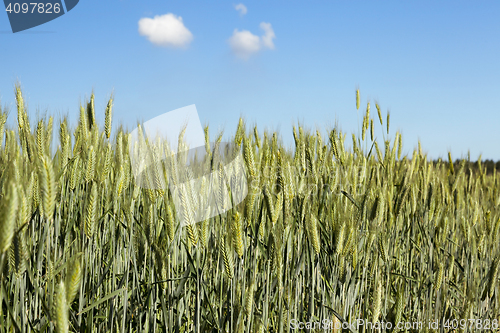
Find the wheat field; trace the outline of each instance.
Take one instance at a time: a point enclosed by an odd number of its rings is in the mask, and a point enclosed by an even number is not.
[[[497,331],[500,318],[500,183],[496,169],[473,168],[467,159],[454,164],[450,153],[447,160],[431,161],[419,146],[410,154],[404,156],[401,133],[390,133],[390,115],[383,116],[378,103],[374,112],[360,110],[360,92],[356,90],[356,110],[364,114],[359,133],[349,135],[333,127],[326,137],[301,125],[293,127],[295,147],[285,147],[277,133],[261,132],[240,120],[231,141],[244,157],[248,196],[226,212],[197,223],[182,225],[170,191],[138,187],[131,168],[129,133],[121,127],[112,131],[113,96],[103,111],[94,110],[94,95],[80,107],[79,124],[72,130],[65,118],[54,124],[54,117],[29,119],[20,86],[16,84],[17,124],[13,129],[6,124],[7,112],[0,109],[0,329],[7,332],[292,332],[295,322],[330,322],[342,325],[361,319],[372,322],[411,323],[438,320],[448,323],[466,323],[465,327],[448,327],[443,331]],[[207,125],[205,162],[217,168]],[[385,329],[350,326],[343,331],[362,332],[381,331]],[[411,327],[406,331],[438,331],[424,324],[422,328]],[[186,196],[185,212],[192,211],[192,195]],[[97,124],[95,112],[104,112],[104,125]],[[375,126],[383,128],[383,139],[377,140]],[[59,139],[51,140],[55,130]],[[169,171],[165,164],[159,172]]]

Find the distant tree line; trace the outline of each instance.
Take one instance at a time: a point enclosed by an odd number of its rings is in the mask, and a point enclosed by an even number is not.
[[[485,174],[492,174],[495,168],[500,173],[500,161],[487,160],[481,161],[482,160],[474,161],[465,160],[465,170],[470,169],[474,171],[479,171],[480,167]],[[454,169],[457,170],[460,166],[462,160],[456,159],[453,163]],[[439,159],[432,161],[435,165],[439,163],[448,163],[448,160],[439,158]]]

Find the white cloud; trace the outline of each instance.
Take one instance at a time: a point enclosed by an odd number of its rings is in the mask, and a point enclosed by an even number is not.
[[[259,51],[261,47],[260,40],[259,36],[254,35],[250,32],[245,30],[241,31],[235,29],[231,38],[229,39],[229,43],[233,51],[238,57],[246,59],[251,55]]]
[[[159,16],[157,15],[153,18],[141,18],[138,23],[138,30],[141,35],[147,37],[149,41],[156,45],[168,47],[179,48],[185,47],[192,41],[193,37],[192,33],[185,27],[182,18],[171,13]]]
[[[262,38],[262,42],[264,46],[270,49],[274,49],[274,45],[273,40],[275,38],[275,34],[270,23],[261,22],[260,27],[265,32],[263,36],[260,38]]]
[[[232,50],[235,55],[241,58],[246,60],[252,55],[256,53],[265,48],[270,49],[274,49],[274,44],[273,39],[275,38],[275,34],[270,23],[261,22],[260,27],[263,31],[264,29],[264,34],[260,37],[251,33],[251,32],[246,30],[238,31],[238,29],[235,29],[232,36],[229,39],[229,43]]]
[[[247,12],[247,8],[244,4],[240,3],[234,6],[234,8],[241,13],[239,14],[241,15],[245,15]]]

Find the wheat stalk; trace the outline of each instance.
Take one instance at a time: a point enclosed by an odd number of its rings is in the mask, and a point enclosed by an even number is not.
[[[89,131],[91,130],[96,122],[95,119],[95,114],[94,101],[95,97],[93,92],[92,91],[90,98],[90,100],[87,105],[87,113],[88,127]]]
[[[56,332],[59,333],[65,333],[69,331],[68,305],[65,285],[62,280],[57,286],[57,288],[54,300],[54,306],[53,310],[54,312]]]
[[[49,157],[44,155],[41,159],[40,172],[40,186],[41,192],[43,212],[45,216],[48,220],[51,220],[53,216],[55,205],[56,189],[55,174],[54,176],[53,166]]]
[[[372,321],[370,322],[374,323],[378,322],[378,317],[379,319],[381,309],[382,301],[382,292],[383,294],[382,287],[382,283],[380,279],[376,282],[375,289],[373,295],[373,302]]]
[[[319,254],[321,249],[321,245],[318,228],[317,223],[318,225],[318,220],[312,213],[308,219],[306,219],[308,231],[308,234],[310,238],[310,241],[313,247],[316,254]]]
[[[93,182],[90,195],[88,200],[85,221],[85,228],[84,226],[86,237],[90,238],[94,235],[97,217],[97,209],[98,201],[97,184]]]
[[[85,180],[87,183],[93,180],[95,172],[96,160],[96,153],[93,145],[91,145],[89,149],[87,162],[87,166],[85,176]]]
[[[107,104],[105,111],[105,127],[104,125],[105,130],[105,134],[107,139],[109,139],[111,134],[112,115],[113,101],[113,96],[112,94]]]
[[[233,247],[234,246],[236,252],[240,258],[242,258],[244,253],[243,233],[242,229],[243,227],[240,214],[236,211],[233,215],[231,228],[232,228]]]
[[[66,292],[65,290],[66,296],[66,301],[69,306],[73,301],[80,288],[82,277],[82,269],[80,259],[78,256],[77,258],[73,259],[68,269],[65,282]]]
[[[233,277],[234,272],[233,263],[233,258],[230,245],[229,244],[228,240],[223,238],[222,240],[221,238],[220,249],[221,255],[223,259],[225,272],[230,281]]]

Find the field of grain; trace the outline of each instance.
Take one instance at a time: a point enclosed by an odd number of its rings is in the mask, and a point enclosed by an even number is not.
[[[448,161],[431,162],[419,146],[408,156],[403,155],[402,136],[389,130],[390,114],[382,115],[378,104],[361,108],[358,91],[355,108],[364,115],[359,133],[348,135],[333,127],[326,138],[301,126],[293,127],[295,149],[286,148],[276,133],[260,132],[240,120],[232,140],[244,158],[249,191],[245,200],[224,213],[195,224],[183,224],[168,190],[137,187],[131,166],[128,132],[118,128],[111,136],[113,98],[105,110],[94,110],[94,95],[81,107],[78,126],[72,130],[65,119],[54,125],[53,117],[33,120],[28,117],[20,87],[16,85],[17,127],[6,126],[7,112],[0,110],[0,326],[4,332],[293,332],[296,322],[354,323],[359,318],[373,323],[382,322],[401,323],[423,322],[423,327],[407,331],[430,331],[429,321],[442,320],[449,325],[466,323],[463,331],[494,330],[500,318],[500,182],[494,169],[487,172],[480,161],[475,169],[467,159],[455,165],[450,154]],[[205,163],[217,169],[215,149],[209,142],[210,131],[207,126]],[[372,328],[350,326],[344,331],[369,332]],[[105,124],[96,123],[95,112],[105,112]],[[185,201],[187,215],[194,205],[191,193]],[[376,140],[374,127],[383,126],[384,137]],[[53,131],[58,131],[59,141],[53,143]]]

